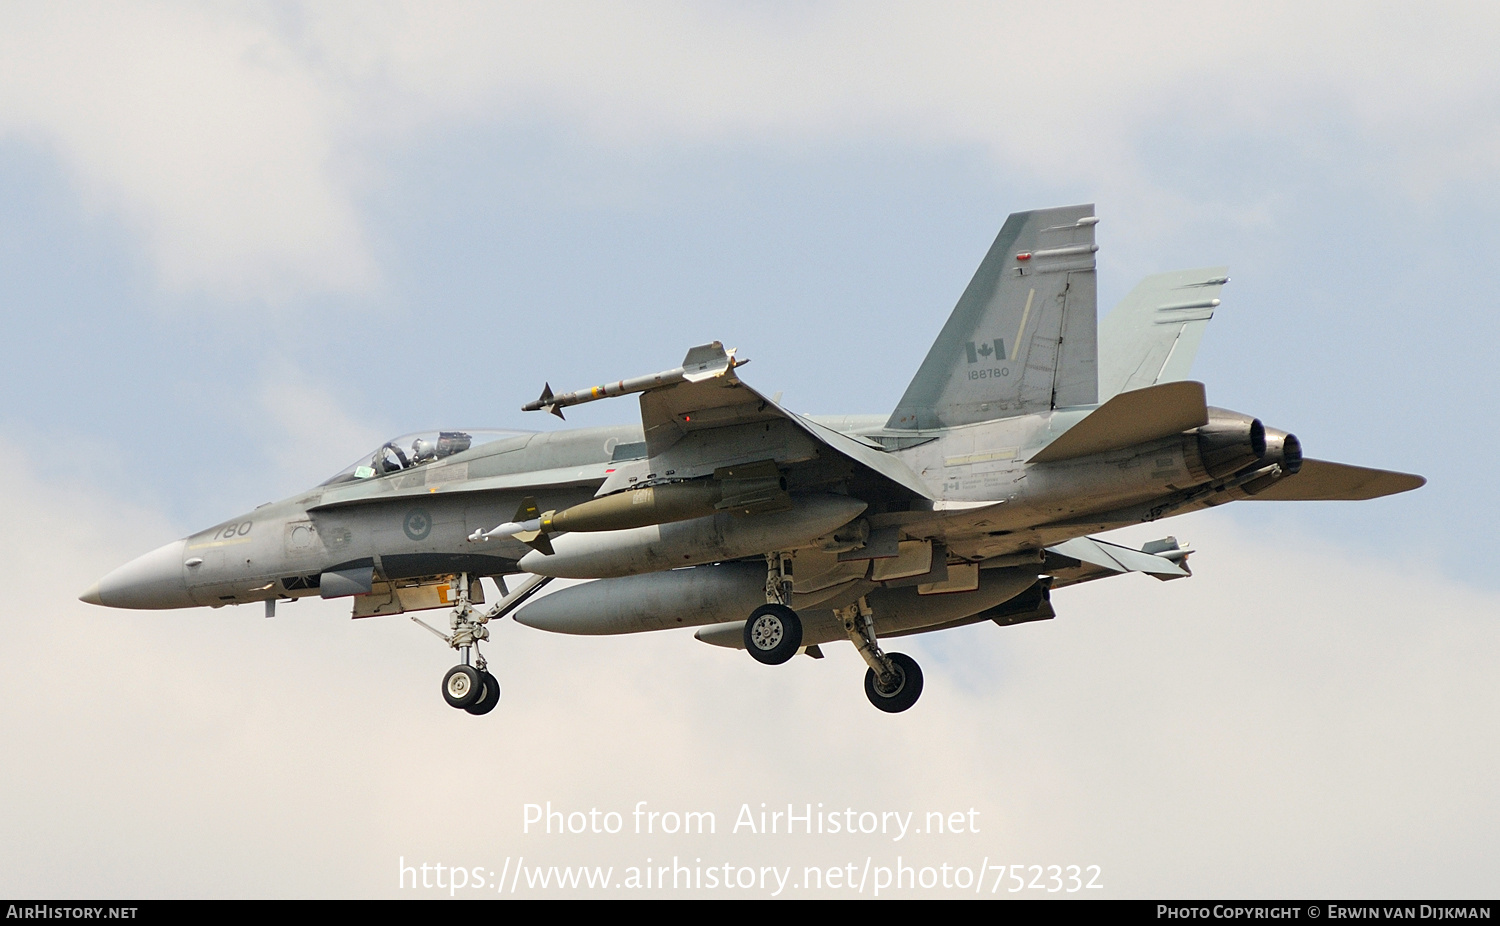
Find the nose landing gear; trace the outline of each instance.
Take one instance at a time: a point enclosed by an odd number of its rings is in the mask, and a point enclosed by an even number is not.
[[[443,695],[449,705],[475,715],[487,714],[498,704],[500,697],[500,687],[496,678],[486,670],[461,663],[448,671],[443,680]]]
[[[469,599],[469,577],[465,572],[454,580],[456,605],[450,615],[451,634],[444,634],[414,616],[412,620],[434,634],[460,653],[461,662],[445,674],[442,684],[443,697],[449,705],[475,715],[488,714],[498,704],[501,695],[499,681],[487,669],[487,662],[478,649],[479,643],[490,638],[487,622],[506,616],[549,581],[550,577],[530,576],[513,591],[506,593],[488,612],[476,613]]]

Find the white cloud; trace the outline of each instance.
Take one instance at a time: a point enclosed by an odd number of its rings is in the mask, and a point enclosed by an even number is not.
[[[506,695],[494,714],[475,719],[442,705],[437,684],[452,655],[404,619],[349,622],[344,603],[297,602],[267,621],[256,608],[131,613],[92,608],[71,597],[106,570],[176,532],[146,512],[124,510],[105,497],[17,473],[0,492],[13,531],[0,543],[6,586],[0,758],[0,884],[8,893],[53,896],[356,896],[397,894],[397,859],[499,870],[504,863],[640,866],[644,860],[787,866],[904,863],[1101,865],[1105,895],[1476,896],[1493,883],[1486,850],[1500,817],[1500,799],[1488,782],[1497,757],[1492,731],[1500,703],[1489,676],[1500,650],[1495,598],[1395,562],[1358,562],[1301,538],[1247,536],[1213,515],[1191,519],[1197,577],[1164,585],[1135,575],[1057,594],[1058,621],[1001,630],[986,625],[896,644],[921,659],[928,683],[913,712],[887,717],[863,701],[862,665],[847,646],[773,670],[680,633],[614,638],[561,638],[505,623],[487,650]],[[728,834],[741,803],[883,810],[979,810],[977,836],[766,838]],[[524,803],[628,812],[643,799],[651,810],[715,810],[720,829],[715,837],[547,837],[520,833]]]
[[[1498,66],[1486,43],[1498,16],[1489,6],[1448,7],[1441,17],[1420,9],[1359,4],[1158,4],[1149,9],[1078,4],[828,4],[811,8],[586,4],[460,4],[9,7],[0,30],[0,127],[54,148],[95,205],[120,210],[139,230],[166,286],[251,297],[368,289],[379,280],[357,203],[377,185],[381,147],[465,125],[540,115],[578,128],[596,144],[640,150],[686,141],[799,149],[857,141],[983,150],[1001,170],[1153,207],[1162,218],[1224,209],[1150,176],[1161,126],[1195,120],[1204,138],[1259,139],[1291,164],[1341,163],[1357,150],[1362,166],[1345,172],[1357,182],[1426,197],[1464,183],[1489,184],[1497,157],[1493,116]],[[1247,192],[1232,206],[1253,221],[1258,197]]]
[[[230,298],[278,298],[307,291],[362,289],[376,279],[348,184],[332,160],[339,123],[336,90],[265,25],[239,8],[153,4],[126,7],[98,4],[9,6],[0,17],[0,129],[53,149],[92,209],[118,212],[138,231],[164,286],[175,291],[205,289]]]

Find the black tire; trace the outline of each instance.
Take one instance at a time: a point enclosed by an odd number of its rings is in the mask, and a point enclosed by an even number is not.
[[[743,640],[746,650],[759,662],[769,665],[783,664],[793,657],[801,645],[802,635],[802,625],[795,611],[786,606],[778,604],[765,604],[754,610],[744,625]]]
[[[923,679],[920,667],[912,658],[900,653],[889,653],[888,656],[896,668],[899,678],[893,691],[881,691],[876,684],[876,676],[873,669],[867,669],[865,680],[865,690],[868,698],[873,705],[884,712],[897,713],[907,710],[916,703],[922,691]]]
[[[499,683],[493,675],[487,671],[480,674],[484,691],[478,700],[463,709],[473,715],[482,715],[491,712],[499,702],[501,696]]]
[[[484,685],[479,672],[469,665],[456,665],[446,673],[442,686],[443,695],[448,704],[455,708],[465,709],[479,700],[484,693]]]

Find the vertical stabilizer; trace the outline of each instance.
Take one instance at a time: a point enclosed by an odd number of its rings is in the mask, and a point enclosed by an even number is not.
[[[1099,400],[1103,402],[1117,394],[1162,383],[1186,379],[1207,325],[1219,305],[1222,286],[1228,282],[1226,266],[1162,273],[1143,279],[1100,324]]]
[[[1097,321],[1095,275],[1094,207],[1090,204],[1011,214],[887,423],[887,428],[918,429],[945,427],[1047,411],[1056,407],[1095,404],[1098,400]]]

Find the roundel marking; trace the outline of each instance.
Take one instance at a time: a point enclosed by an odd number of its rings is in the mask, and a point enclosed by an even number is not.
[[[432,524],[429,514],[424,509],[413,509],[406,514],[403,525],[404,532],[412,541],[420,541],[426,539],[430,533]]]

